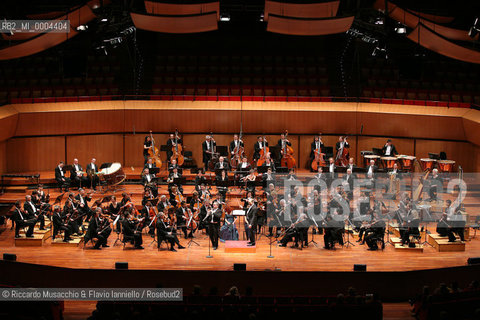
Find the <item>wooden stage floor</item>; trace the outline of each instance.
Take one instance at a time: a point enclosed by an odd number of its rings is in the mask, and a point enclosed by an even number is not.
[[[186,249],[175,252],[166,251],[164,243],[161,251],[157,250],[156,245],[146,233],[143,238],[145,250],[133,250],[129,244],[124,250],[120,240],[114,245],[117,234],[113,232],[108,240],[110,247],[99,250],[91,250],[91,243],[84,249],[82,244],[78,247],[51,246],[51,239],[46,240],[42,247],[15,247],[14,230],[10,230],[10,220],[7,227],[0,227],[0,252],[5,253],[13,253],[17,255],[17,261],[71,268],[88,268],[113,269],[116,261],[127,261],[130,269],[176,270],[233,270],[233,263],[247,263],[247,270],[318,271],[352,271],[354,264],[367,264],[367,271],[406,271],[467,265],[467,258],[480,256],[480,234],[466,243],[466,251],[454,252],[440,252],[426,244],[423,252],[404,250],[400,251],[389,245],[382,251],[368,251],[366,245],[359,245],[355,236],[351,241],[356,245],[351,247],[339,247],[333,251],[323,249],[323,235],[315,235],[316,246],[312,244],[301,251],[289,247],[291,243],[285,248],[272,244],[272,254],[275,258],[269,258],[269,238],[263,235],[258,239],[256,253],[226,253],[223,242],[216,251],[211,251],[213,258],[205,258],[208,254],[208,241],[206,235],[197,233],[195,240],[200,246],[193,244]],[[139,185],[126,185],[127,192],[132,194],[134,203],[140,204],[143,188]],[[23,200],[25,194],[32,190],[25,190],[20,193],[8,192],[0,197],[0,202],[10,202],[15,199]],[[470,214],[477,215],[476,208],[480,202],[477,196],[465,198],[465,203],[472,206],[466,209]],[[231,198],[237,198],[242,195],[237,191],[232,191]],[[162,185],[158,193],[167,194],[166,186]],[[187,194],[192,191],[193,186],[188,185],[184,187]],[[184,246],[188,246],[188,240],[181,238],[180,241]],[[58,195],[58,188],[55,193],[52,188],[51,199]],[[102,193],[95,193],[94,200],[102,197]],[[427,229],[434,230],[433,224]],[[311,232],[308,240],[312,239]],[[243,231],[243,226],[238,230]],[[471,236],[474,230],[470,230]]]

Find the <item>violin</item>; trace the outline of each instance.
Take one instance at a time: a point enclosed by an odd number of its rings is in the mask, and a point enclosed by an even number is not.
[[[282,155],[281,162],[281,166],[290,169],[296,166],[296,161],[294,157],[293,156],[294,152],[293,148],[285,143],[285,144],[281,151]],[[288,130],[286,130],[285,133],[285,140],[288,141],[286,139],[288,135]]]
[[[151,143],[152,144],[149,150],[148,151],[149,156],[154,162],[156,166],[156,167],[161,168],[162,166],[162,162],[159,155],[159,151],[157,147],[155,147],[154,140],[152,135],[152,131],[150,131]]]
[[[184,163],[184,157],[182,154],[182,149],[183,151],[182,145],[178,143],[178,139],[179,135],[178,136],[178,131],[176,128],[175,133],[175,144],[172,148],[172,155],[170,159],[170,162],[175,159],[177,162],[178,166],[182,166]]]

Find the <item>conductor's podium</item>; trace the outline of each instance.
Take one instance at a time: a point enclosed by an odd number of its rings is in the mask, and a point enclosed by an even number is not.
[[[225,241],[225,253],[256,253],[256,246],[247,246],[247,241],[232,241],[229,240]]]
[[[448,241],[448,237],[443,237],[438,234],[434,233],[427,235],[427,242],[434,247],[437,251],[442,252],[463,251],[465,251],[465,242],[460,241],[458,240],[454,242],[450,242]]]

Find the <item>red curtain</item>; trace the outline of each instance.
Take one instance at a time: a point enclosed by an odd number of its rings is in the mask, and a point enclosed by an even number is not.
[[[145,1],[146,10],[148,14],[161,15],[183,15],[202,14],[214,12],[217,12],[217,20],[219,19],[220,5],[219,1],[213,2],[194,4],[184,4],[162,3],[150,1]]]
[[[339,18],[331,19],[301,19],[282,17],[271,15],[268,22],[267,31],[284,34],[295,35],[309,35],[314,36],[341,33],[345,32],[350,29],[354,19],[354,17]]]
[[[320,3],[310,3],[306,4],[290,3],[271,1],[267,0],[265,2],[265,8],[264,19],[267,21],[270,14],[281,16],[304,18],[323,18],[332,17],[336,16],[338,9],[340,1],[336,1]]]
[[[422,24],[418,24],[416,28],[408,35],[408,38],[413,41],[428,49],[449,57],[455,59],[471,63],[480,63],[480,52],[469,49],[451,42],[441,36]]]
[[[134,13],[131,13],[132,20],[137,28],[149,31],[168,33],[196,33],[216,30],[218,29],[217,20],[217,15],[216,11],[211,13],[198,15],[184,16],[164,16],[146,15]]]

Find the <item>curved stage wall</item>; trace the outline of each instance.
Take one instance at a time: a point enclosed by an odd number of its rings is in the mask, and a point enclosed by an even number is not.
[[[145,134],[150,130],[156,133],[157,145],[166,143],[168,133],[177,129],[184,134],[185,149],[192,151],[197,164],[201,165],[201,145],[205,133],[213,132],[218,145],[228,145],[234,133],[238,133],[242,119],[247,154],[251,157],[257,134],[266,134],[270,143],[276,143],[279,133],[288,129],[300,168],[306,166],[308,162],[311,142],[315,133],[322,131],[326,145],[333,146],[340,135],[349,134],[352,147],[351,154],[355,156],[358,165],[362,165],[360,151],[383,146],[387,138],[392,137],[399,153],[414,155],[418,158],[427,157],[429,152],[445,151],[450,159],[454,160],[464,168],[465,172],[476,172],[480,170],[480,112],[474,109],[357,103],[217,101],[107,101],[63,103],[17,104],[0,107],[0,172],[18,172],[52,170],[60,159],[71,163],[74,157],[78,157],[81,163],[85,163],[93,156],[100,162],[120,161],[125,167],[143,166],[142,145]]]

